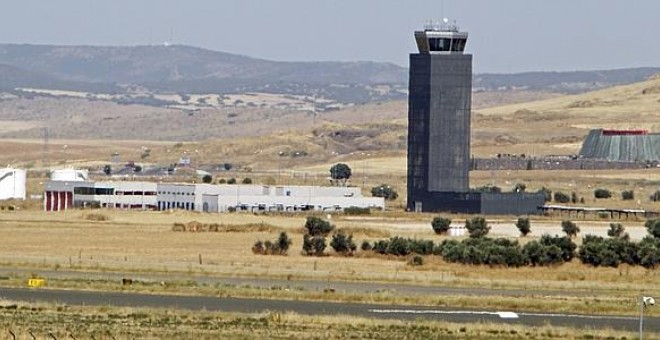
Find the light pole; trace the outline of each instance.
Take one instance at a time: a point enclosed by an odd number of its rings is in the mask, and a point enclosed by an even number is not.
[[[640,312],[639,333],[639,339],[642,340],[643,338],[643,323],[644,311],[647,306],[651,306],[655,304],[655,301],[653,297],[643,296],[641,297],[640,306]]]
[[[279,151],[278,154],[278,173],[277,184],[280,185],[281,185],[281,162],[283,155],[284,157],[284,153],[283,151]]]
[[[365,187],[366,179],[366,161],[370,154],[366,153],[361,153],[361,154],[363,157],[362,163],[363,167],[362,171],[363,175],[363,185],[361,186]]]

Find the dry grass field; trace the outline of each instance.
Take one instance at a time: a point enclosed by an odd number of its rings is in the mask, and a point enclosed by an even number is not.
[[[243,277],[394,282],[428,285],[432,284],[527,289],[533,288],[636,292],[657,290],[657,272],[637,267],[603,268],[596,269],[574,262],[562,266],[545,268],[481,268],[477,270],[469,266],[445,263],[438,258],[430,257],[422,267],[409,267],[406,258],[389,257],[360,253],[353,257],[336,256],[318,257],[301,256],[303,216],[273,216],[246,214],[204,214],[178,211],[172,212],[127,212],[107,210],[54,213],[20,211],[0,213],[0,238],[6,242],[0,250],[0,262],[6,267],[25,267],[38,269],[87,270],[106,270],[124,272],[162,272],[184,274],[202,274]],[[358,244],[363,240],[377,240],[395,235],[440,241],[444,238],[434,235],[430,227],[431,214],[418,214],[411,218],[385,215],[359,218],[336,215],[331,220],[337,227],[353,234]],[[287,231],[294,241],[288,256],[265,256],[252,254],[251,247],[257,240],[274,240],[280,231]],[[234,226],[230,232],[182,232],[172,231],[173,222],[186,223],[192,221]],[[493,233],[512,237],[503,230],[510,230],[515,220],[493,220]],[[609,226],[606,222],[579,222],[584,230],[603,231]],[[559,222],[540,219],[532,221],[532,230],[537,226],[541,229],[554,225],[559,234]],[[628,228],[641,230],[641,222],[623,222]],[[523,243],[540,236],[539,231],[521,240]],[[106,221],[99,221],[89,213],[102,214]],[[462,223],[459,216],[453,220]]]
[[[87,307],[71,307],[46,304],[30,305],[9,301],[0,301],[0,318],[5,320],[0,326],[0,332],[11,338],[10,331],[20,339],[29,338],[33,335],[38,338],[111,339],[152,339],[156,338],[179,339],[216,339],[220,338],[243,339],[265,338],[280,339],[418,339],[453,338],[482,339],[615,339],[634,338],[636,334],[610,330],[574,329],[546,326],[534,328],[503,324],[463,324],[418,320],[413,322],[393,320],[377,320],[347,316],[309,316],[292,313],[269,313],[245,315],[208,312],[187,312],[179,310],[137,308]]]

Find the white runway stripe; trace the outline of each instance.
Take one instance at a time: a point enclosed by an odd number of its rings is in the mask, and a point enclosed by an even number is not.
[[[558,313],[549,313],[511,312],[470,311],[468,310],[434,310],[412,309],[371,309],[368,311],[372,313],[389,314],[435,314],[458,315],[493,315],[508,319],[511,318],[517,318],[526,316],[541,317],[547,317],[552,318],[554,317],[569,318],[598,319],[609,320],[638,320],[634,317],[599,315],[564,314]]]
[[[368,311],[372,313],[391,314],[452,314],[457,315],[461,314],[474,315],[493,315],[498,316],[501,318],[518,318],[517,314],[513,312],[499,312],[477,311],[448,310],[424,310],[402,309],[371,309]]]

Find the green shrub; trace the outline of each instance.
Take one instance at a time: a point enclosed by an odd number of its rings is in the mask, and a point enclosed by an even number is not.
[[[656,202],[660,201],[660,190],[658,190],[649,197],[650,200]]]
[[[624,232],[624,228],[622,224],[618,223],[610,223],[610,228],[607,233],[609,237],[615,238],[619,238],[623,236]]]
[[[251,178],[247,177],[242,180],[242,184],[252,184],[253,182]]]
[[[371,189],[371,193],[373,197],[382,197],[386,199],[387,200],[395,200],[398,198],[398,194],[390,185],[382,184],[379,186],[374,187]]]
[[[516,226],[520,232],[523,237],[528,235],[531,231],[531,226],[529,218],[519,218],[516,224]]]
[[[451,220],[446,218],[440,217],[436,217],[432,220],[431,224],[433,229],[436,234],[445,234],[449,231],[451,223]]]
[[[660,239],[660,219],[653,219],[651,220],[647,220],[645,223],[645,227],[650,235],[654,238],[656,239]]]
[[[559,250],[559,255],[562,260],[568,262],[572,260],[575,255],[575,251],[577,246],[572,240],[572,239],[567,236],[562,237],[556,236],[553,237],[546,234],[541,237],[539,241],[542,245],[550,247],[555,245]]]
[[[287,233],[285,232],[281,232],[276,242],[277,251],[279,255],[286,255],[291,244],[292,244],[292,240],[289,238]]]
[[[335,227],[335,226],[324,220],[320,218],[313,216],[308,216],[306,222],[304,226],[307,234],[313,236],[327,236]]]
[[[594,190],[594,197],[597,199],[606,199],[611,198],[612,194],[609,190],[601,188],[599,188]]]
[[[252,248],[252,252],[255,254],[261,254],[261,255],[265,254],[265,248],[264,243],[260,240],[258,240],[253,246]]]
[[[543,187],[536,192],[538,193],[543,193],[545,198],[545,202],[549,202],[552,201],[552,191],[545,187]]]
[[[370,242],[364,239],[361,245],[361,250],[364,251],[370,251],[372,250],[372,246]]]
[[[632,190],[626,190],[621,193],[622,197],[622,200],[634,200],[634,191]]]
[[[554,195],[554,201],[558,203],[569,203],[571,200],[570,196],[562,192],[555,192]]]
[[[573,222],[568,220],[564,220],[566,221],[562,221],[562,231],[566,233],[570,238],[577,236],[577,235],[580,231],[579,227]]]
[[[475,217],[469,220],[466,220],[465,226],[467,230],[470,237],[475,238],[485,237],[488,233],[491,230],[486,221],[483,217]]]
[[[411,253],[410,245],[407,239],[400,237],[397,236],[390,238],[388,246],[385,253],[400,256],[405,256]]]
[[[311,256],[320,256],[324,255],[324,251],[327,246],[325,240],[325,236],[312,236],[306,233],[303,237],[303,243],[302,250],[304,255]]]
[[[212,183],[213,179],[213,177],[211,175],[207,174],[202,177],[202,182],[205,183]]]
[[[344,209],[344,214],[349,215],[369,215],[371,212],[369,208],[364,208],[352,206]]]
[[[341,230],[332,235],[332,239],[330,245],[336,253],[340,253],[346,255],[352,255],[356,251],[357,247],[353,240],[353,236],[349,235],[347,236],[343,230]]]
[[[255,254],[268,255],[287,255],[288,250],[292,242],[292,241],[288,236],[286,232],[281,232],[277,240],[274,242],[268,240],[264,242],[260,241],[260,240],[255,243],[252,248],[252,252]]]
[[[229,178],[226,183],[229,184],[236,184],[237,182],[235,178]]]

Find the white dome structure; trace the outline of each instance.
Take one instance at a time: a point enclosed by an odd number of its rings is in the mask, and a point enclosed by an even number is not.
[[[54,181],[89,181],[89,175],[88,170],[82,169],[78,169],[69,168],[65,169],[52,170],[51,174],[51,180]]]
[[[25,200],[26,196],[26,171],[20,169],[6,168],[4,169],[0,169],[0,200],[15,199],[20,199]]]

